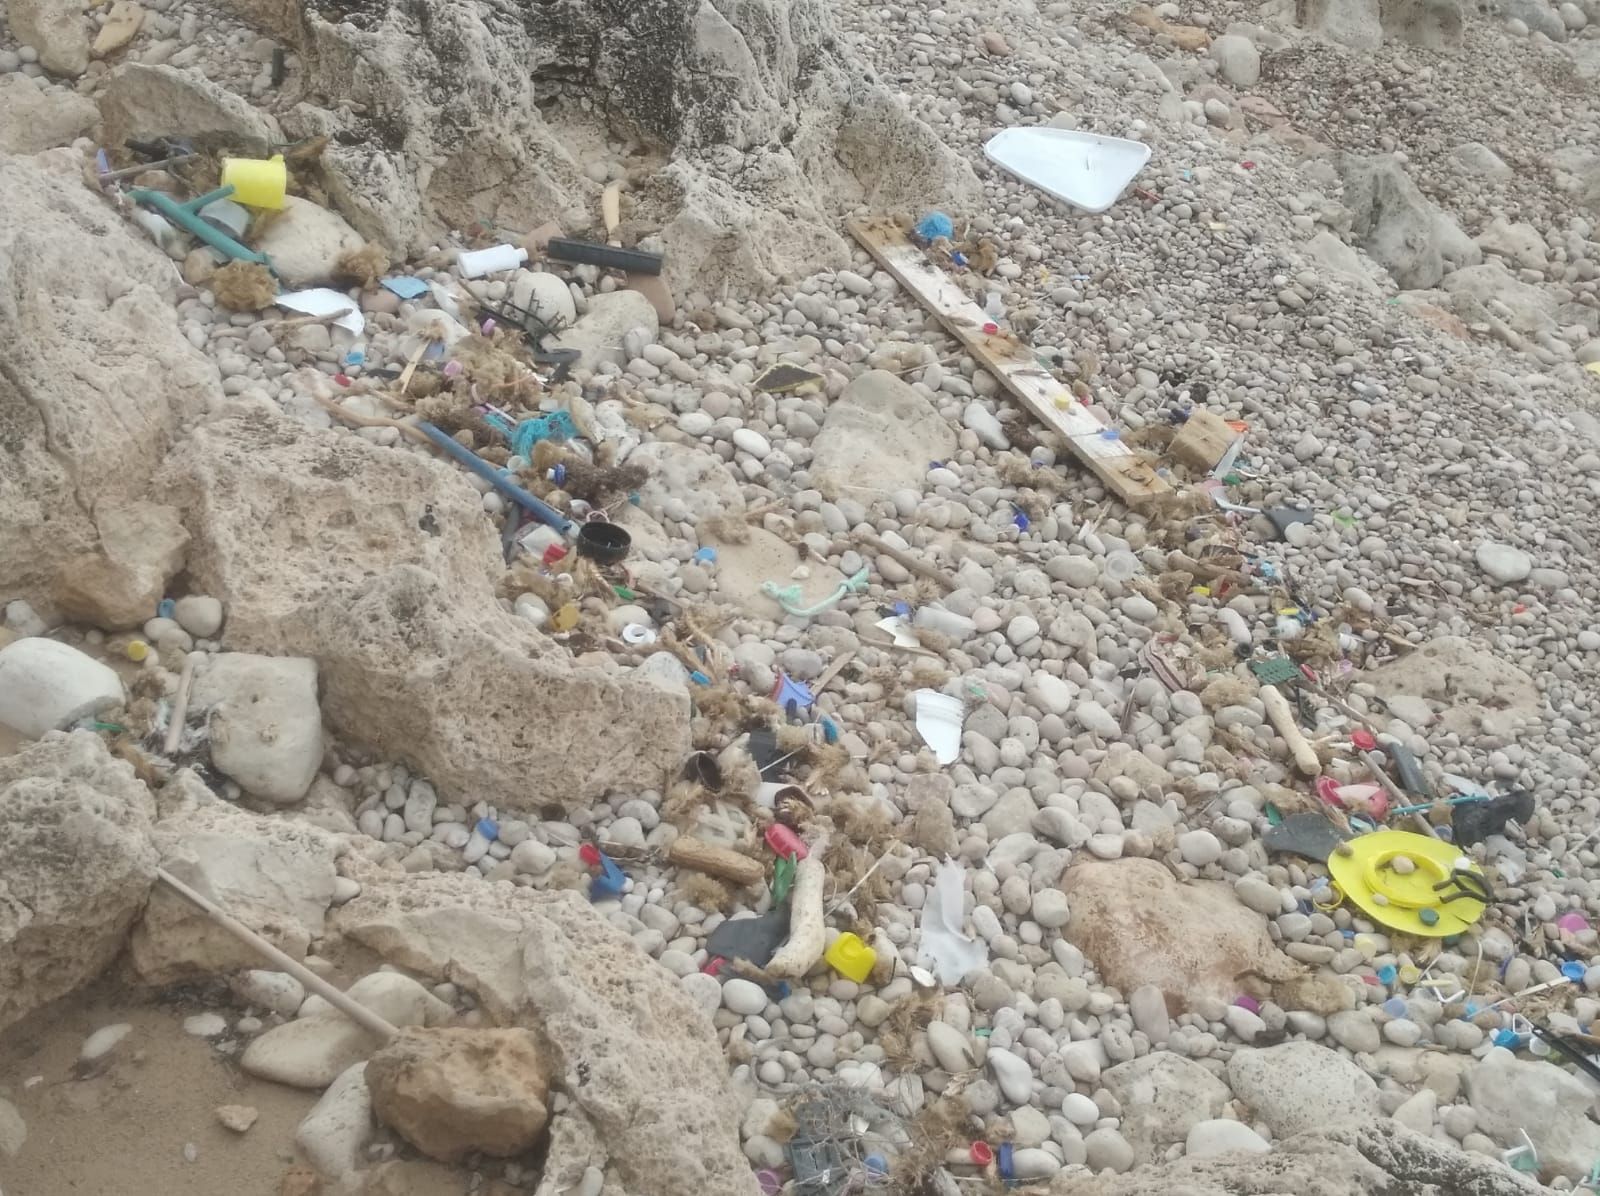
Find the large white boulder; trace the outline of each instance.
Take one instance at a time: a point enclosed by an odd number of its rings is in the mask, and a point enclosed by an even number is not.
[[[27,637],[0,648],[0,723],[33,740],[53,730],[64,729],[83,718],[122,704],[125,696],[121,680],[111,668],[69,645],[43,637]]]

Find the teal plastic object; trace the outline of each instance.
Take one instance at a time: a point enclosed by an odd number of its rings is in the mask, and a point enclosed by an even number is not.
[[[173,223],[233,260],[245,261],[272,267],[268,255],[251,250],[200,217],[199,211],[215,201],[230,198],[235,188],[230,184],[181,204],[163,192],[144,188],[131,188],[127,194],[135,202],[159,213]]]

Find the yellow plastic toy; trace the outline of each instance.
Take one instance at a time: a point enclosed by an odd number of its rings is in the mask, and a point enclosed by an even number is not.
[[[860,984],[870,974],[877,960],[876,950],[852,933],[847,932],[840,935],[827,950],[824,957],[827,963],[847,979]]]
[[[1492,895],[1481,869],[1453,845],[1430,836],[1395,830],[1381,830],[1347,841],[1329,857],[1329,868],[1335,883],[1352,903],[1374,920],[1390,928],[1423,937],[1444,937],[1459,934],[1481,918]]]

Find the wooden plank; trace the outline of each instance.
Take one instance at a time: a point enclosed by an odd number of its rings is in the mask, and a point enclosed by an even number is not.
[[[1062,436],[1071,452],[1094,472],[1119,500],[1137,507],[1171,490],[1150,464],[1109,431],[1071,392],[1038,364],[1029,350],[1007,334],[985,334],[988,316],[889,219],[850,220],[848,230],[873,258],[934,315],[959,342],[1044,424]]]

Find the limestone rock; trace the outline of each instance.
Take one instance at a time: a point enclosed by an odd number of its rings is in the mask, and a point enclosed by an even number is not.
[[[305,199],[293,195],[286,197],[284,208],[267,221],[255,248],[271,257],[274,269],[289,288],[320,286],[333,278],[340,259],[346,253],[361,249],[366,242],[338,213]]]
[[[1538,720],[1543,702],[1533,679],[1523,670],[1463,637],[1446,636],[1433,639],[1397,660],[1364,674],[1381,698],[1399,694],[1421,697],[1450,706],[1440,717],[1440,726],[1454,734],[1475,734],[1486,719]]]
[[[1146,1164],[1163,1158],[1168,1145],[1186,1140],[1191,1130],[1200,1122],[1219,1116],[1230,1097],[1229,1088],[1201,1064],[1169,1052],[1158,1052],[1115,1066],[1102,1073],[1100,1084],[1120,1102],[1124,1113],[1120,1130],[1135,1152],[1136,1164]]]
[[[350,1068],[367,1059],[381,1044],[379,1039],[318,996],[306,1000],[297,1019],[272,1028],[251,1041],[239,1062],[247,1073],[299,1088],[325,1089]],[[393,972],[376,972],[360,978],[345,991],[347,996],[399,1028],[418,1026],[441,1020],[438,1011],[442,1004],[412,978]]]
[[[334,861],[342,846],[333,836],[301,823],[256,816],[225,803],[211,794],[192,772],[184,771],[163,791],[162,818],[154,830],[162,866],[294,957],[303,957],[311,940],[322,935],[324,915],[332,899],[335,878]],[[258,955],[176,894],[162,888],[154,892],[130,943],[132,962],[143,980],[155,984],[255,967],[261,962]]]
[[[1062,883],[1071,903],[1072,917],[1065,936],[1093,962],[1105,982],[1127,993],[1147,984],[1158,986],[1166,996],[1169,1011],[1185,1012],[1197,998],[1208,997],[1228,1003],[1239,995],[1245,972],[1266,980],[1285,980],[1304,970],[1274,947],[1262,917],[1241,904],[1230,886],[1209,881],[1179,885],[1165,866],[1146,858],[1083,862],[1068,869]]]
[[[199,70],[128,62],[109,72],[99,99],[104,143],[119,146],[129,137],[144,138],[179,130],[198,144],[244,156],[265,157],[271,145],[285,139],[275,121],[242,98],[206,78]]]
[[[191,699],[196,710],[209,710],[212,763],[249,793],[280,805],[294,803],[304,797],[321,764],[323,747],[315,661],[306,658],[261,656],[238,652],[213,655],[196,671]]]
[[[365,1149],[372,1136],[372,1099],[365,1076],[367,1064],[355,1063],[341,1073],[302,1120],[295,1133],[295,1145],[318,1172],[331,1179],[337,1179],[357,1170],[365,1161]]]
[[[1211,58],[1217,62],[1219,74],[1232,86],[1242,88],[1252,87],[1260,78],[1260,54],[1249,38],[1235,34],[1227,34],[1212,41],[1208,51]]]
[[[1298,1133],[1364,1125],[1378,1116],[1377,1088],[1371,1078],[1345,1056],[1336,1051],[1310,1042],[1292,1042],[1265,1049],[1242,1049],[1235,1052],[1228,1064],[1228,1080],[1235,1094],[1280,1138]]]
[[[628,364],[629,356],[623,346],[625,336],[636,331],[647,344],[655,342],[659,331],[659,321],[654,307],[646,297],[636,291],[620,290],[590,298],[588,311],[550,344],[552,348],[575,349],[580,353],[576,368],[593,370],[606,361],[620,366]]]
[[[710,1022],[668,972],[653,965],[626,934],[611,926],[579,895],[491,885],[451,874],[417,875],[398,882],[374,873],[360,876],[363,893],[333,914],[337,930],[401,966],[456,983],[476,994],[495,1024],[539,1027],[550,1050],[548,1074],[587,1079],[564,1084],[575,1110],[591,1121],[623,1188],[665,1196],[700,1196],[709,1191],[755,1196],[756,1186],[738,1141],[739,1110],[728,1088],[726,1071]]]
[[[1380,0],[1382,32],[1387,41],[1401,41],[1435,50],[1443,50],[1461,46],[1463,34],[1463,14],[1460,0]]]
[[[728,280],[758,285],[849,262],[849,249],[838,219],[858,204],[885,211],[938,205],[964,211],[981,193],[973,173],[835,33],[830,12],[817,0],[756,0],[746,5],[701,4],[698,0],[647,0],[618,17],[582,6],[563,12],[533,8],[508,25],[476,2],[448,0],[431,9],[426,33],[397,9],[380,8],[359,23],[283,0],[225,0],[224,7],[282,39],[301,57],[307,97],[338,97],[337,110],[301,103],[290,120],[296,135],[329,134],[329,194],[362,233],[401,251],[423,250],[445,229],[481,220],[496,226],[534,228],[554,212],[592,206],[595,187],[584,171],[590,143],[542,105],[554,80],[583,79],[595,102],[663,158],[664,167],[628,195],[623,231],[659,230],[673,289],[713,293]],[[385,112],[381,127],[363,114]]]
[[[343,432],[312,431],[263,407],[250,407],[198,427],[172,457],[163,481],[192,524],[188,572],[193,587],[225,602],[229,644],[243,651],[311,657],[318,662],[324,718],[335,731],[389,759],[404,759],[446,792],[469,794],[509,811],[585,801],[616,789],[656,784],[688,751],[688,698],[651,681],[573,665],[566,651],[499,605],[495,587],[503,569],[499,540],[483,516],[478,494],[452,466],[385,449]]]
[[[78,0],[10,0],[6,15],[12,36],[19,42],[33,47],[38,52],[40,64],[51,73],[73,77],[82,75],[89,63],[89,27],[84,7]]]
[[[54,588],[64,565],[101,551],[104,538],[98,517],[143,499],[152,474],[180,428],[221,393],[217,372],[180,334],[168,290],[175,280],[166,258],[127,221],[109,220],[102,201],[83,186],[79,157],[64,151],[31,158],[0,156],[0,341],[8,345],[0,380],[0,486],[0,560],[6,561],[7,599],[24,599],[44,615],[56,611]]]
[[[68,143],[93,126],[98,118],[98,110],[92,101],[72,91],[47,91],[35,80],[21,74],[0,75],[0,153],[31,154]]]
[[[512,1157],[528,1151],[537,1141],[548,1119],[548,1082],[545,1056],[533,1031],[518,1029],[458,1029],[403,1032],[373,1056],[366,1066],[376,1116],[426,1155],[451,1163],[478,1152],[497,1157]]]
[[[894,374],[874,369],[854,379],[828,411],[813,444],[812,476],[817,486],[851,495],[850,487],[869,486],[888,491],[905,488],[922,489],[931,462],[949,458],[956,450],[956,435],[932,404]]]
[[[1464,268],[1446,275],[1439,287],[1450,296],[1451,307],[1461,319],[1470,323],[1501,324],[1520,335],[1536,335],[1553,329],[1558,321],[1558,304],[1554,296],[1543,287],[1522,282],[1500,260],[1496,259],[1480,265]]]
[[[547,322],[561,321],[570,326],[577,318],[576,306],[570,289],[558,275],[547,272],[518,270],[513,278],[510,292],[512,305],[526,309]]]
[[[188,538],[178,511],[168,505],[136,500],[125,504],[100,504],[93,513],[98,542],[95,550],[64,561],[53,584],[58,609],[65,619],[114,631],[135,627],[152,618],[170,580],[182,569]]]
[[[1475,558],[1480,568],[1493,581],[1504,586],[1523,581],[1531,574],[1533,567],[1532,558],[1526,553],[1511,546],[1484,540],[1475,551]]]
[[[1446,273],[1447,257],[1451,265],[1474,265],[1481,260],[1481,252],[1420,193],[1399,162],[1390,155],[1362,156],[1347,154],[1339,159],[1339,169],[1344,181],[1344,204],[1353,212],[1352,233],[1359,245],[1376,261],[1384,267],[1404,290],[1434,287]]]
[[[1263,1138],[1247,1125],[1237,1121],[1222,1119],[1198,1121],[1188,1131],[1185,1147],[1185,1158],[1196,1158],[1219,1154],[1240,1152],[1255,1154],[1266,1154],[1271,1148]]]
[[[125,699],[121,680],[112,669],[68,644],[42,637],[25,637],[0,648],[0,723],[28,739],[36,739],[53,730],[64,730],[81,719],[121,705]]]
[[[1479,1129],[1507,1147],[1520,1144],[1519,1130],[1526,1130],[1535,1145],[1542,1170],[1581,1179],[1600,1156],[1600,1129],[1586,1114],[1595,1097],[1591,1083],[1548,1062],[1518,1059],[1497,1049],[1465,1074],[1469,1102],[1477,1115]]]
[[[98,976],[115,958],[153,883],[156,855],[150,833],[154,802],[129,765],[110,756],[100,738],[86,730],[52,734],[0,760],[0,912],[0,1029]]]
[[[1530,224],[1509,222],[1502,216],[1492,221],[1477,238],[1477,244],[1486,253],[1510,260],[1517,265],[1534,269],[1542,269],[1546,264],[1548,252],[1544,239],[1536,228]]]
[[[743,514],[746,505],[738,482],[716,455],[663,440],[641,445],[628,459],[650,470],[650,475],[639,490],[643,511],[659,519],[668,515],[670,506],[680,504],[692,521],[723,515],[738,516]]]
[[[1265,1193],[1307,1196],[1392,1196],[1396,1193],[1472,1193],[1476,1196],[1531,1196],[1528,1182],[1495,1159],[1469,1154],[1385,1121],[1354,1129],[1306,1133],[1278,1143],[1267,1153],[1192,1157],[1107,1179],[1064,1178],[1051,1187],[1052,1196],[1254,1196]]]
[[[1322,38],[1356,51],[1373,51],[1381,46],[1383,38],[1379,0],[1302,0],[1296,7],[1297,20],[1302,25]]]

